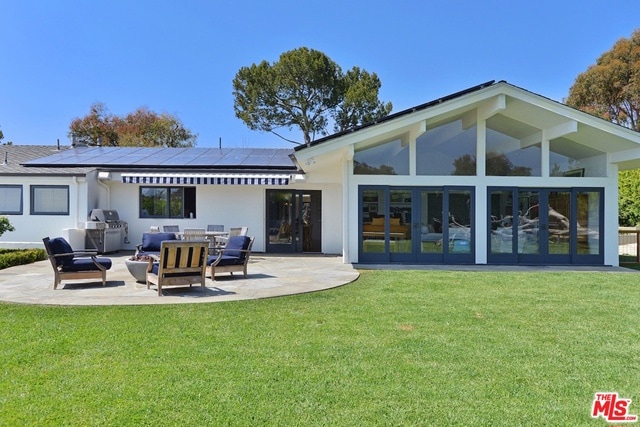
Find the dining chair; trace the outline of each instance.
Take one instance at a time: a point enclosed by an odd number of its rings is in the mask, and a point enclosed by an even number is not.
[[[205,234],[206,230],[203,228],[185,228],[182,234],[183,238],[183,240],[203,240],[207,239]]]
[[[214,235],[210,237],[210,255],[217,254],[220,249],[224,247],[224,243],[226,242],[226,236],[221,235],[219,236]],[[216,224],[208,224],[207,227],[207,231],[216,232],[224,232],[224,225]]]
[[[248,227],[233,227],[229,229],[229,237],[236,236],[246,236],[248,231]]]

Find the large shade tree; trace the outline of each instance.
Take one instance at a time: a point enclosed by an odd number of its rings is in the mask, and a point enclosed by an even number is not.
[[[304,47],[282,53],[277,61],[272,64],[266,61],[239,69],[233,81],[234,109],[235,113],[250,129],[270,132],[290,142],[299,143],[280,134],[283,128],[290,130],[297,128],[302,131],[302,139],[305,144],[311,143],[317,135],[323,136],[328,134],[331,127],[337,132],[372,121],[388,115],[392,109],[392,104],[381,102],[378,98],[381,82],[377,75],[355,67],[343,74],[341,67],[322,52]]]
[[[604,53],[597,59],[596,64],[591,66],[584,72],[579,74],[570,90],[567,103],[590,113],[635,130],[640,131],[640,29],[634,32],[631,37],[618,40],[610,50]]]
[[[630,38],[623,38],[617,41],[610,50],[603,53],[592,66],[578,76],[570,90],[567,104],[615,123],[640,131],[640,30],[635,30]],[[640,170],[621,171],[619,177],[619,225],[635,225],[640,223]]]
[[[190,147],[195,145],[197,136],[184,126],[178,118],[166,113],[159,114],[141,106],[135,111],[124,116],[111,115],[103,103],[98,102],[91,106],[89,114],[81,118],[76,118],[71,122],[69,135],[78,142],[83,142],[89,145],[122,146],[139,146],[152,147],[156,146],[171,147]]]

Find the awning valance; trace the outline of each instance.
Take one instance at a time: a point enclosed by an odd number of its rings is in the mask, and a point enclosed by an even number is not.
[[[138,184],[201,185],[288,185],[291,179],[291,175],[281,174],[197,174],[175,173],[159,174],[147,173],[122,173],[122,183]]]

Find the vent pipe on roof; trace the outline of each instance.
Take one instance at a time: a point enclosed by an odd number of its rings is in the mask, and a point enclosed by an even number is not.
[[[8,153],[9,152],[5,151],[5,155],[4,160],[2,164],[3,165],[7,165],[8,163]]]
[[[223,138],[219,137],[219,149],[223,148],[222,147],[222,139]]]
[[[59,152],[60,148],[60,142],[58,137],[57,142],[57,149]]]

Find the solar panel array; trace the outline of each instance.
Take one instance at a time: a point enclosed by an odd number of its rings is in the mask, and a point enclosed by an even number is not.
[[[57,153],[53,155],[26,162],[25,165],[34,166],[48,166],[71,167],[75,166],[110,167],[196,167],[208,168],[213,167],[274,168],[296,168],[289,155],[293,153],[293,149],[255,148],[155,148],[141,147],[78,147]]]

